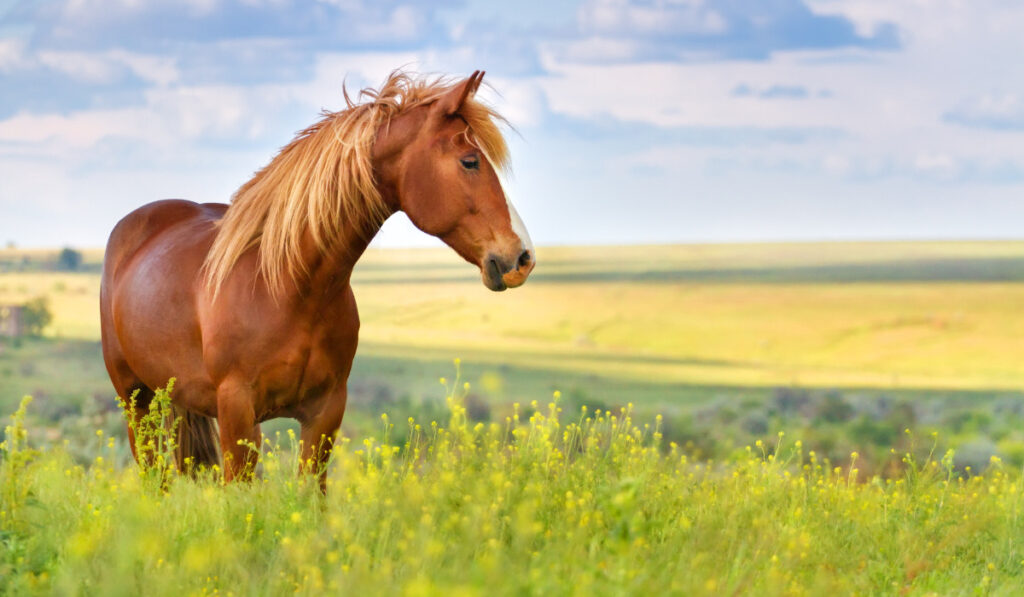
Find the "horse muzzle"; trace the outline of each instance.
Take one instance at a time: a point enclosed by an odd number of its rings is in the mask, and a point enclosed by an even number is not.
[[[489,254],[481,267],[483,280],[486,287],[493,291],[500,291],[521,286],[535,267],[536,261],[532,250],[523,250],[514,261],[510,262],[495,254]]]

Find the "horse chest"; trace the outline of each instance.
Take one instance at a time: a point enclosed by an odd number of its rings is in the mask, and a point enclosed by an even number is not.
[[[314,406],[312,405],[337,394],[340,388],[343,393],[356,347],[355,335],[317,331],[281,349],[280,356],[261,370],[254,385],[259,388],[256,408],[260,418],[273,418],[279,416],[294,416]]]

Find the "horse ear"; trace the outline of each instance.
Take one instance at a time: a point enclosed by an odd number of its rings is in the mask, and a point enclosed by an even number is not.
[[[450,116],[459,112],[466,100],[474,95],[479,87],[485,72],[477,70],[468,78],[454,86],[447,92],[437,100],[437,105],[443,115]]]

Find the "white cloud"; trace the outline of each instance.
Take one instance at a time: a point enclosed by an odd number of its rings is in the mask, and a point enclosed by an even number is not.
[[[410,6],[398,6],[393,8],[383,22],[375,23],[369,22],[353,31],[354,35],[358,40],[367,41],[386,39],[396,41],[406,41],[415,39],[424,26],[426,20],[424,15],[415,8]]]
[[[79,52],[44,51],[37,55],[39,62],[49,68],[62,73],[76,80],[92,83],[110,83],[119,75],[119,65],[103,54]]]
[[[65,13],[74,16],[89,14],[106,10],[119,9],[137,10],[143,7],[145,4],[144,0],[69,0],[65,6]]]
[[[491,105],[515,127],[532,127],[541,124],[547,111],[547,101],[542,87],[534,81],[509,78],[493,77],[486,75],[485,80],[486,85],[482,87],[478,93],[480,99]]]
[[[94,84],[114,84],[126,71],[144,81],[161,85],[170,85],[180,79],[180,72],[175,57],[131,52],[119,49],[97,52],[44,50],[31,55],[25,53],[23,42],[14,38],[0,41],[0,72],[26,71],[42,68],[60,73],[76,81]]]
[[[176,82],[180,79],[181,74],[177,64],[177,60],[172,56],[164,56],[129,52],[121,50],[114,50],[106,53],[108,57],[125,65],[140,79],[154,83],[161,86],[166,86]]]
[[[20,39],[11,37],[13,38],[0,39],[0,72],[7,72],[19,68],[23,68],[26,60],[24,54],[24,41]]]
[[[627,39],[613,39],[592,36],[572,41],[565,44],[563,57],[567,60],[589,63],[599,63],[607,61],[616,62],[625,62],[638,53],[640,45],[635,40]]]
[[[269,122],[277,116],[277,112],[290,101],[286,91],[276,86],[196,86],[149,90],[146,94],[147,111],[164,124],[168,134],[189,139],[214,138],[237,141],[257,138],[267,129]]]
[[[219,0],[183,0],[186,5],[191,9],[192,14],[197,15],[205,15],[213,12],[219,3]]]
[[[950,175],[954,174],[957,166],[955,159],[950,155],[943,153],[921,153],[915,157],[913,163],[914,167],[923,172],[934,173],[940,175]]]
[[[941,43],[951,37],[958,37],[977,29],[980,23],[994,31],[1014,28],[1011,24],[1013,16],[1020,16],[1021,10],[1019,3],[999,0],[807,0],[807,4],[817,13],[842,16],[851,20],[862,35],[871,35],[887,22],[897,23],[911,43]]]
[[[862,35],[871,36],[895,22],[905,46],[895,53],[856,49],[774,52],[765,60],[694,59],[630,62],[648,41],[638,31],[656,40],[666,29],[714,32],[720,27],[701,0],[685,0],[671,23],[658,16],[671,3],[655,0],[639,8],[620,1],[588,1],[580,11],[586,33],[571,43],[541,42],[544,74],[523,67],[524,76],[486,76],[497,92],[480,92],[524,132],[526,151],[513,155],[519,188],[531,190],[537,201],[573,205],[575,191],[613,233],[623,216],[615,194],[628,186],[650,187],[648,212],[682,193],[722,202],[721,225],[730,235],[745,195],[767,189],[752,205],[848,202],[838,212],[855,213],[865,186],[897,201],[924,201],[934,193],[957,203],[962,196],[1018,197],[1024,171],[1023,134],[1014,123],[1024,121],[1024,63],[1018,61],[1024,4],[994,1],[918,0],[809,0],[816,12],[853,19]],[[344,108],[341,85],[346,74],[350,91],[379,84],[396,66],[427,72],[469,72],[488,56],[481,41],[466,35],[455,42],[411,51],[315,53],[290,38],[224,39],[189,46],[220,47],[218,68],[260,43],[265,50],[249,63],[262,67],[264,58],[281,73],[296,63],[309,80],[283,77],[264,84],[227,84],[216,69],[198,76],[172,52],[48,50],[34,55],[18,39],[0,39],[0,73],[39,68],[114,89],[129,79],[137,105],[43,113],[26,104],[0,124],[0,203],[17,206],[19,193],[32,192],[34,200],[58,213],[80,213],[69,207],[84,198],[118,216],[138,202],[175,194],[203,200],[221,200],[289,139],[289,133],[313,121],[319,108]],[[421,8],[389,6],[378,10],[360,0],[322,0],[355,15],[375,10],[363,32],[367,38],[413,39],[427,22]],[[628,137],[624,148],[611,139],[599,148],[562,130],[550,134],[545,127],[551,117],[573,117],[576,127],[622,120],[610,130],[628,129],[631,122],[654,138]],[[385,232],[396,243],[416,242],[418,236],[396,223]],[[218,11],[218,0],[192,0],[188,11]],[[145,9],[141,2],[121,0],[109,9],[127,12]],[[95,0],[78,0],[69,10],[100,11]],[[498,39],[494,62],[518,50]],[[273,62],[274,55],[287,53],[290,61]],[[706,141],[722,130],[720,143]],[[615,34],[620,25],[634,34]],[[745,224],[756,231],[762,221]]]
[[[851,163],[849,158],[843,155],[829,154],[822,159],[822,166],[825,172],[834,176],[846,176],[850,171],[851,167]]]
[[[142,106],[116,109],[95,109],[74,111],[67,114],[38,114],[20,112],[0,122],[0,143],[42,144],[46,147],[68,146],[79,150],[89,148],[107,139],[137,140],[153,146],[164,147],[171,146],[184,147],[203,139],[220,139],[234,141],[256,138],[262,134],[279,109],[290,101],[289,96],[277,87],[255,88],[220,86],[198,86],[200,87],[154,88],[145,93],[146,103]]]
[[[0,122],[0,142],[24,144],[55,142],[79,149],[91,147],[104,138],[112,136],[122,136],[137,137],[145,132],[150,114],[144,109],[135,108],[115,110],[93,110],[74,113],[67,115],[51,114],[39,115],[22,112]]]
[[[1024,98],[1021,94],[1010,92],[994,92],[974,96],[961,101],[948,112],[944,116],[947,121],[966,126],[999,130],[1024,131]]]
[[[722,164],[748,169],[814,172],[842,180],[905,177],[936,181],[1004,178],[1006,173],[1024,172],[1024,157],[1020,152],[1024,120],[1024,62],[1018,61],[1024,4],[988,0],[980,3],[951,0],[892,2],[888,0],[813,0],[812,7],[820,13],[840,15],[855,20],[863,35],[871,35],[886,23],[896,23],[906,46],[899,51],[881,53],[858,49],[775,52],[769,60],[578,64],[561,52],[544,53],[544,64],[555,76],[537,79],[554,113],[597,122],[608,117],[660,127],[719,127],[725,129],[817,129],[846,131],[842,138],[812,137],[802,143],[759,147],[681,147],[675,152],[663,147],[634,156],[635,163],[667,169],[690,163],[703,173]],[[798,99],[768,101],[759,91],[772,89],[808,89],[808,93]],[[977,93],[961,100],[968,89],[1003,90]],[[734,93],[738,88],[750,89],[751,93]]]
[[[725,32],[728,23],[718,12],[707,7],[703,0],[689,0],[681,2],[669,2],[659,1],[648,4],[638,4],[625,0],[587,0],[579,7],[578,18],[579,24],[584,31],[616,34],[626,32],[630,35],[671,34],[675,35],[696,34],[712,34]]]

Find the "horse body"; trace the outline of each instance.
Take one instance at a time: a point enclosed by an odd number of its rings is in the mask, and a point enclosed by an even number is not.
[[[173,404],[185,417],[183,435],[190,436],[179,456],[198,464],[214,464],[216,439],[210,419],[217,418],[226,480],[247,472],[255,456],[244,442],[260,443],[259,422],[284,416],[300,421],[303,465],[319,470],[322,488],[325,484],[323,466],[343,417],[347,398],[346,384],[358,342],[359,318],[350,280],[352,269],[385,217],[401,209],[418,227],[439,237],[479,269],[486,285],[494,291],[521,284],[534,266],[532,248],[499,184],[488,155],[474,158],[492,138],[474,144],[470,122],[480,122],[479,106],[469,103],[481,77],[476,74],[459,85],[433,88],[394,74],[371,102],[329,116],[303,133],[237,193],[231,206],[166,199],[138,208],[117,224],[108,242],[101,288],[101,326],[104,358],[111,380],[122,397],[137,391],[140,417],[156,389],[176,377]],[[349,201],[344,186],[360,175],[364,193],[377,196],[379,211],[331,203]],[[339,149],[330,143],[353,143],[339,134],[361,130],[364,152],[341,156],[338,168],[323,156]],[[395,97],[419,91],[421,98],[399,105]],[[322,205],[331,206],[349,217],[323,212]],[[315,178],[327,162],[325,180]],[[332,223],[321,229],[321,217]]]
[[[230,375],[245,377],[256,390],[253,408],[256,421],[296,414],[287,409],[306,394],[333,385],[334,372],[346,372],[343,366],[357,340],[358,318],[344,267],[335,268],[335,284],[314,296],[301,296],[295,291],[273,298],[264,285],[253,283],[253,253],[243,257],[215,303],[198,275],[215,234],[214,224],[228,206],[199,204],[174,200],[151,203],[133,212],[116,228],[107,251],[114,266],[106,268],[104,286],[112,291],[101,312],[109,359],[117,373],[116,387],[126,395],[139,384],[151,388],[163,386],[171,376],[176,378],[175,402],[182,407],[206,416],[217,417],[216,401],[210,398]],[[138,246],[119,240],[137,237],[140,229],[146,230],[146,242]],[[326,346],[340,358],[322,354]]]

